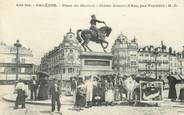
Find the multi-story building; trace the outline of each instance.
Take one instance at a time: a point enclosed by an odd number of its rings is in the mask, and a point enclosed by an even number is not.
[[[117,73],[121,74],[122,76],[125,75],[137,74],[138,70],[138,62],[137,64],[138,60],[137,58],[138,58],[137,54],[138,46],[137,42],[135,38],[129,42],[127,37],[121,33],[117,38],[114,43],[111,50],[112,50],[113,58],[113,70]]]
[[[8,81],[12,81],[16,80],[16,66],[17,68],[16,61],[16,55],[17,51],[15,47],[6,45],[5,43],[1,42],[0,43],[0,80],[2,81],[6,80]],[[33,55],[31,50],[24,47],[20,47],[22,48],[19,48],[19,67],[18,71],[19,76],[18,80],[20,78],[26,79],[30,79],[33,74]]]
[[[184,45],[183,47],[183,51],[181,53],[177,53],[178,66],[177,70],[178,68],[178,72],[180,75],[184,75]]]
[[[71,30],[65,35],[63,40],[61,44],[60,42],[60,45],[55,47],[53,50],[46,53],[44,57],[42,57],[41,62],[40,68],[42,72],[43,71],[47,72],[50,74],[50,78],[55,78],[59,79],[63,81],[62,84],[65,91],[70,90],[70,78],[78,75],[80,71],[80,57],[81,49],[80,45],[76,39],[75,35]]]
[[[139,74],[143,73],[144,74],[148,74],[148,76],[158,77],[161,76],[165,76],[170,73],[173,74],[184,74],[184,49],[182,53],[177,53],[170,48],[167,48],[161,41],[161,45],[159,47],[155,47],[151,45],[150,46],[146,46],[138,49],[138,44],[135,38],[135,36],[133,40],[129,40],[126,36],[121,33],[117,38],[114,43],[111,50],[113,56],[112,63],[112,67],[114,71],[114,73],[118,73],[122,75],[126,75]],[[70,78],[75,76],[79,74],[81,70],[81,48],[78,42],[75,37],[74,32],[73,34],[70,29],[70,33],[69,31],[64,38],[63,42],[52,50],[45,54],[46,55],[42,58],[41,63],[40,69],[47,72],[52,76],[50,77],[55,77],[63,80],[63,84],[66,89],[66,87],[70,88],[70,83],[69,82]]]
[[[138,49],[138,42],[137,44],[135,37],[132,41],[128,41],[127,37],[122,34],[120,34],[115,41],[115,42],[112,47],[113,61],[113,69],[116,73],[120,73],[122,75],[141,74],[143,74],[154,77],[165,76],[169,74],[178,74],[183,75],[184,73],[184,48],[182,53],[176,53],[176,51],[173,51],[171,47],[167,48],[161,41],[161,46],[157,47],[151,46],[153,45],[143,47]]]
[[[152,75],[157,76],[157,77],[164,74],[168,74],[170,71],[170,54],[167,50],[165,46],[163,44],[163,46],[155,48],[154,46],[146,46],[142,48],[140,48],[138,52],[139,54],[138,58],[139,64],[138,69],[139,73],[144,73]]]
[[[181,53],[176,53],[176,51],[173,51],[171,47],[167,48],[164,44],[163,46],[163,42],[161,42],[161,46],[155,48],[154,46],[146,46],[142,48],[141,47],[138,51],[139,56],[138,57],[139,64],[138,69],[139,73],[145,73],[153,76],[158,78],[160,76],[165,76],[169,74],[184,74],[182,73],[183,63],[183,58]]]

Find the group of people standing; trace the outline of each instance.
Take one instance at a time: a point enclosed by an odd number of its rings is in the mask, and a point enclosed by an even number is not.
[[[25,108],[25,102],[27,97],[29,97],[29,94],[27,89],[26,88],[27,84],[30,91],[30,100],[34,101],[41,100],[48,100],[46,99],[51,98],[51,111],[54,112],[57,104],[57,111],[60,112],[61,104],[60,100],[61,90],[61,85],[59,80],[55,79],[54,79],[51,81],[44,80],[40,81],[36,80],[36,79],[33,75],[33,78],[28,82],[26,82],[20,79],[18,81],[16,84],[15,88],[17,95],[14,109],[18,109],[18,106],[21,105],[22,105],[22,108]]]
[[[141,81],[145,81],[149,82],[158,81],[163,82],[163,89],[165,88],[165,84],[167,84],[160,76],[159,79],[156,79],[148,77],[127,76],[125,76],[121,77],[117,75],[99,75],[93,76],[89,75],[91,76],[85,76],[84,78],[78,77],[76,77],[72,78],[71,84],[71,88],[73,93],[74,103],[75,101],[75,107],[79,108],[84,107],[88,107],[102,105],[113,105],[115,101],[122,101],[123,99],[129,101],[129,102],[133,101],[136,106],[139,99],[140,101],[140,86],[139,82]],[[166,78],[168,79],[169,91],[168,98],[172,99],[172,101],[176,100],[177,96],[175,85],[182,82],[182,80],[178,80],[172,76],[170,75]],[[181,88],[179,96],[179,98],[182,102],[184,99],[184,88]]]
[[[116,100],[122,100],[123,98],[123,92],[126,96],[126,90],[121,86],[123,85],[122,82],[123,79],[119,79],[116,75],[101,75],[93,76],[89,75],[91,76],[85,76],[85,80],[80,77],[76,77],[72,78],[71,84],[71,88],[73,93],[74,104],[75,102],[74,106],[80,109],[82,107],[89,107],[103,105],[101,104],[108,105],[113,105],[113,102]]]
[[[179,96],[177,96],[176,87],[177,84],[183,84],[184,82],[183,78],[179,75],[177,76],[181,79],[177,79],[172,75],[171,74],[166,78],[168,79],[169,91],[168,98],[172,100],[170,101],[176,101],[177,98],[178,97],[179,100],[183,102],[184,100],[184,87],[180,87],[180,89]]]

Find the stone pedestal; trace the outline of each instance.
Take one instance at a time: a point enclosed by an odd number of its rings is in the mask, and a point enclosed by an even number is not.
[[[81,69],[80,73],[82,77],[92,75],[100,75],[113,74],[112,65],[112,55],[111,53],[97,52],[82,52],[80,56],[81,62]]]

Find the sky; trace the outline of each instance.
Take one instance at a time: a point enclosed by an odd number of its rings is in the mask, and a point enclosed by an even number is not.
[[[184,0],[0,0],[0,41],[4,42],[8,45],[13,45],[18,38],[24,47],[30,48],[33,52],[34,56],[34,63],[39,64],[42,56],[50,50],[59,45],[62,41],[64,35],[69,31],[70,27],[75,34],[77,29],[84,29],[89,28],[90,24],[89,23],[92,13],[96,15],[97,19],[105,21],[108,26],[112,27],[112,32],[110,36],[107,40],[110,44],[107,51],[110,51],[112,45],[117,37],[121,32],[125,35],[131,40],[135,36],[137,39],[140,48],[146,45],[153,45],[158,46],[163,39],[165,45],[173,47],[176,51],[181,51],[184,44]],[[151,7],[143,8],[91,8],[87,7],[83,8],[59,7],[52,8],[50,7],[16,7],[16,3],[29,3],[33,4],[40,3],[55,3],[60,5],[65,4],[119,4],[133,4],[137,5],[142,4],[177,4],[177,7],[169,8],[149,8]],[[90,42],[89,45],[93,51],[103,51],[99,44],[97,44]],[[100,27],[104,25],[100,24],[97,26]]]

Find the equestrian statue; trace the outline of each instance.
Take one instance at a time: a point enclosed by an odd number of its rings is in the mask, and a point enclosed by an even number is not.
[[[106,37],[110,37],[109,36],[112,30],[110,27],[108,27],[104,21],[97,20],[95,15],[92,15],[91,18],[92,18],[90,22],[91,25],[89,29],[80,30],[82,29],[77,30],[77,39],[82,46],[85,52],[86,50],[87,52],[86,47],[89,51],[93,52],[92,51],[88,46],[88,43],[91,41],[98,43],[100,43],[105,53],[107,51],[105,50],[108,46],[109,43],[105,40]],[[98,23],[102,23],[106,26],[104,26],[98,29],[96,25]],[[107,44],[106,45],[105,47],[103,43]]]

